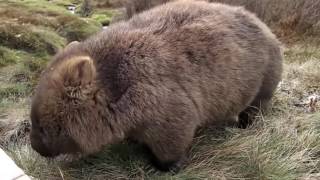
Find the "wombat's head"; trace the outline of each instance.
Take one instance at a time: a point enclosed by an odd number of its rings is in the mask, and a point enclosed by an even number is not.
[[[75,53],[79,51],[70,49],[57,55],[42,74],[39,83],[32,101],[31,115],[32,127],[30,138],[32,147],[34,149],[42,155],[48,157],[53,157],[61,154],[90,153],[98,150],[101,146],[97,141],[99,134],[102,130],[102,121],[97,103],[103,99],[99,90],[96,84],[96,69],[92,59],[84,53]]]

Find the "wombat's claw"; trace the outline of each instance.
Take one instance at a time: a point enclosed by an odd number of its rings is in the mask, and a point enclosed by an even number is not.
[[[187,162],[186,158],[182,158],[181,160],[175,163],[170,167],[169,166],[169,171],[175,174],[179,172],[181,170],[185,168],[187,164]]]
[[[170,172],[175,174],[177,173],[187,165],[187,159],[188,158],[185,157],[181,158],[181,159],[177,161],[163,162],[157,161],[154,163],[157,168],[161,171]]]

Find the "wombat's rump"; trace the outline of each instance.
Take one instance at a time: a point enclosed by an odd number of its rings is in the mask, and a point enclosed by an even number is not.
[[[270,99],[281,77],[282,65],[282,57],[278,41],[266,26],[253,15],[242,8],[205,2],[177,1],[160,6],[135,16],[128,21],[115,24],[103,32],[85,41],[67,48],[56,56],[42,76],[33,101],[32,114],[32,131],[31,136],[32,146],[41,154],[47,156],[55,156],[62,153],[72,153],[79,152],[87,154],[99,151],[103,145],[119,142],[125,138],[133,138],[149,147],[163,169],[169,169],[180,165],[193,138],[196,129],[209,123],[214,124],[220,122],[230,123],[237,121],[239,114],[251,106],[264,107]]]

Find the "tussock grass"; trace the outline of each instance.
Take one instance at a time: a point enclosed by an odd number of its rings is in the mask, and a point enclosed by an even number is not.
[[[100,23],[104,26],[105,26],[109,25],[114,17],[115,16],[119,13],[118,12],[114,10],[97,10],[92,14],[91,18],[94,19]]]
[[[47,31],[46,35],[50,34],[48,39],[56,40],[62,37],[53,37],[56,33],[69,41],[77,40],[81,40],[95,33],[101,29],[101,24],[93,19],[81,18],[68,12],[66,8],[66,4],[71,4],[75,1],[54,1],[50,2],[45,0],[26,0],[24,1],[10,0],[7,2],[0,2],[0,12],[1,18],[0,22],[8,26],[10,25],[13,27],[7,27],[10,29],[14,29],[14,33],[20,29],[20,32],[24,30],[23,28],[28,28],[32,27],[31,24],[38,27],[35,29],[41,28]],[[32,32],[33,29],[26,29],[24,33]],[[22,23],[22,27],[20,26],[16,27],[16,24],[21,25]],[[8,36],[11,34],[6,34],[2,36]],[[46,26],[46,29],[42,28]]]
[[[5,47],[1,46],[0,47],[0,67],[2,67],[12,64],[16,63],[17,59],[17,55],[16,52],[13,51]]]
[[[22,10],[25,9],[29,10],[31,14],[32,13],[39,14],[47,16],[56,16],[62,14],[68,14],[68,13],[67,9],[63,6],[61,6],[61,2],[63,1],[54,2],[56,1],[51,2],[43,0],[25,0],[21,1],[13,0],[7,0],[5,4],[10,6],[11,7],[17,7]]]
[[[15,49],[19,49],[35,53],[40,53],[42,52],[52,54],[56,53],[65,44],[65,40],[52,31],[48,31],[44,28],[42,29],[29,25],[10,23],[2,23],[0,26],[0,39],[2,39],[2,45]]]
[[[27,0],[22,1],[14,0],[9,0],[0,2],[0,64],[0,68],[1,102],[7,102],[9,97],[14,97],[14,95],[26,95],[30,93],[35,84],[40,71],[41,71],[50,57],[65,46],[68,41],[76,40],[80,41],[101,30],[101,24],[93,19],[80,18],[67,11],[65,5],[76,1],[65,1]],[[26,85],[22,85],[20,81],[24,81]],[[13,83],[7,80],[15,80]],[[21,84],[16,85],[18,82]]]
[[[75,41],[80,41],[101,30],[102,29],[102,25],[98,22],[92,19],[87,18],[83,18],[79,19],[78,17],[72,16],[60,16],[56,19],[60,22],[60,26],[57,30],[60,35],[67,38],[68,42]]]
[[[227,3],[228,4],[245,6],[249,10],[253,12],[266,23],[273,28],[276,33],[281,36],[287,36],[293,33],[312,35],[319,35],[320,33],[319,29],[320,25],[320,1],[314,0],[305,1],[303,0],[255,0],[209,0],[211,1]]]
[[[224,3],[232,5],[243,6],[247,9],[254,13],[261,19],[266,23],[273,28],[274,32],[279,36],[289,38],[287,37],[294,38],[297,34],[302,35],[320,35],[320,1],[316,0],[307,0],[309,1],[302,0],[206,0],[204,1],[217,2]],[[127,17],[130,17],[135,14],[160,4],[162,4],[174,0],[131,0],[126,2]]]

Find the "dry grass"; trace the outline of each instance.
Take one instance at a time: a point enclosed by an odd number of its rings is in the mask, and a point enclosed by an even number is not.
[[[209,0],[212,1],[221,2],[234,5],[238,5],[245,6],[249,10],[253,12],[266,23],[273,28],[276,33],[280,36],[291,36],[296,33],[300,34],[309,35],[319,35],[320,33],[319,29],[320,25],[320,1],[316,0],[310,0],[306,1],[302,0]]]
[[[42,14],[23,18],[18,18],[21,14],[29,12],[18,11],[22,7],[29,7],[36,2],[32,0],[26,0],[27,4],[19,4],[12,13],[2,13],[3,7],[11,4],[0,3],[0,17],[7,17],[0,20],[0,28],[11,22],[10,26],[18,26],[27,31],[15,34],[27,33],[28,39],[13,39],[13,41],[1,41],[0,48],[0,145],[27,174],[38,179],[172,179],[255,179],[259,180],[270,179],[281,179],[285,180],[300,179],[320,179],[320,108],[318,104],[314,113],[308,112],[308,96],[315,94],[320,96],[320,45],[310,41],[320,36],[310,36],[306,40],[289,44],[285,51],[285,62],[283,79],[272,101],[272,106],[266,114],[258,116],[254,125],[247,129],[239,129],[235,128],[219,129],[212,127],[203,130],[197,134],[190,152],[190,161],[188,167],[177,174],[159,172],[150,164],[142,147],[129,141],[107,147],[100,153],[70,162],[60,160],[70,160],[69,157],[60,157],[56,160],[46,160],[33,151],[28,142],[28,134],[30,129],[29,118],[29,97],[39,72],[50,56],[42,54],[49,49],[41,49],[44,45],[49,44],[53,47],[58,46],[68,38],[84,38],[86,36],[72,37],[73,30],[67,31],[73,21],[74,17],[61,16],[59,7],[48,7],[44,10],[36,9],[32,10]],[[284,23],[291,13],[300,14],[298,19],[304,17],[310,19],[303,23],[319,21],[318,11],[313,11],[317,6],[319,1],[284,0],[280,1],[272,0],[257,1],[251,0],[224,0],[230,3],[240,3],[255,11],[279,33],[290,28],[296,35],[298,32],[317,35],[313,29],[318,23],[303,27],[300,21],[295,20]],[[47,28],[56,35],[65,39],[60,41],[42,37],[39,32]],[[29,45],[31,40],[42,45]],[[287,37],[292,35],[290,31],[283,33]],[[13,33],[8,31],[9,36],[14,38]],[[61,32],[70,32],[71,37]],[[299,4],[299,10],[293,10]],[[18,28],[9,28],[18,32]],[[273,9],[269,13],[266,9]],[[27,22],[24,26],[21,22]],[[47,22],[48,18],[53,21]],[[299,28],[305,29],[300,32]],[[312,1],[314,5],[309,6]],[[39,27],[38,31],[33,29]],[[80,25],[74,22],[75,26]]]
[[[255,13],[260,18],[270,26],[271,26],[277,35],[282,37],[286,37],[294,38],[295,34],[306,35],[320,35],[320,1],[316,0],[307,0],[309,1],[301,0],[206,0],[212,2],[220,2],[233,5],[237,5],[246,7],[249,10]],[[127,16],[130,17],[135,14],[155,6],[172,0],[131,0],[126,2]]]

